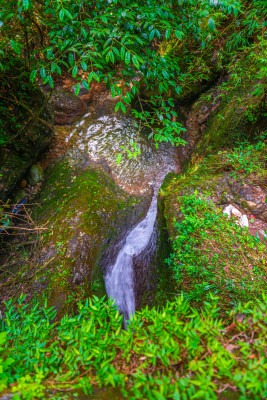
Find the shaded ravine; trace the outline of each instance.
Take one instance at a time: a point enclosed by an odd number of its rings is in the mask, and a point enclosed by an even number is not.
[[[124,316],[124,322],[129,321],[133,316],[136,308],[136,304],[134,282],[134,259],[146,251],[151,251],[150,244],[152,238],[157,216],[157,208],[158,192],[163,180],[163,174],[155,185],[154,192],[150,205],[150,206],[144,219],[140,221],[122,241],[119,246],[120,249],[114,263],[108,266],[106,273],[104,277],[107,294],[113,300],[115,300],[117,307]],[[170,171],[165,171],[164,177],[165,175]]]
[[[116,185],[129,194],[144,197],[151,196],[151,190],[153,194],[150,206],[144,219],[138,223],[112,246],[103,257],[103,265],[105,285],[108,296],[116,300],[117,307],[124,314],[124,318],[128,320],[140,303],[140,291],[144,283],[143,276],[149,274],[150,263],[156,253],[157,244],[153,235],[156,229],[157,205],[158,191],[167,173],[171,172],[178,173],[181,169],[176,148],[169,143],[160,143],[156,147],[153,140],[148,139],[148,132],[140,132],[133,117],[114,112],[114,102],[107,101],[98,111],[86,114],[77,122],[69,126],[56,126],[56,134],[64,139],[67,148],[75,148],[89,157],[93,164],[103,163],[108,173],[114,180]],[[133,150],[132,143],[136,144],[140,151],[136,158],[133,156],[129,157],[123,149],[127,148]],[[117,155],[121,153],[121,160],[117,164]]]

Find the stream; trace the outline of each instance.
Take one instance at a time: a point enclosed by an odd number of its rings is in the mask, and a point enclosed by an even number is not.
[[[108,111],[108,114],[102,113],[95,115],[88,113],[75,124],[68,126],[57,126],[57,134],[65,137],[65,141],[68,147],[74,147],[87,153],[93,162],[105,162],[113,179],[117,185],[130,194],[139,195],[153,193],[150,205],[146,215],[119,243],[115,261],[108,266],[104,277],[107,294],[114,300],[119,310],[124,316],[124,321],[129,320],[135,311],[136,305],[134,286],[134,259],[148,249],[152,237],[157,215],[157,200],[160,187],[167,173],[172,172],[177,173],[181,170],[176,148],[167,143],[160,143],[157,149],[153,140],[147,138],[147,133],[140,133],[133,118],[122,114],[114,113],[114,103]],[[123,147],[133,151],[133,143],[137,143],[135,147],[140,148],[140,155],[129,157]],[[121,153],[121,161],[117,163],[117,155]]]
[[[157,214],[157,205],[158,189],[154,194],[148,211],[144,219],[138,223],[138,224],[127,236],[119,251],[115,262],[113,265],[109,265],[105,277],[106,290],[109,297],[114,300],[118,308],[123,314],[126,321],[130,319],[134,314],[135,310],[135,300],[133,280],[133,258],[141,254],[147,247],[152,236]]]

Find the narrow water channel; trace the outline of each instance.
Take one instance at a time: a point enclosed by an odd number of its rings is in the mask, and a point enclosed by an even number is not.
[[[107,294],[114,300],[118,308],[124,315],[124,320],[129,320],[131,315],[135,313],[136,304],[134,282],[134,259],[146,250],[149,246],[156,220],[158,191],[167,173],[181,171],[176,148],[167,143],[160,143],[157,149],[153,140],[147,138],[147,134],[141,134],[136,127],[136,122],[133,118],[113,113],[109,107],[109,114],[93,115],[89,113],[74,125],[67,127],[57,127],[60,135],[64,134],[66,141],[69,145],[87,153],[92,160],[96,162],[104,160],[108,166],[115,183],[128,193],[139,195],[153,191],[150,206],[144,219],[137,224],[121,241],[118,245],[118,251],[114,262],[106,267],[105,282]],[[132,149],[131,143],[136,143],[137,148],[140,148],[140,154],[135,157],[129,157],[125,148]],[[121,161],[117,164],[117,156],[120,152],[122,154]]]
[[[133,258],[145,250],[148,245],[152,235],[157,213],[157,192],[153,197],[148,211],[145,218],[130,232],[126,238],[124,245],[120,249],[115,262],[113,265],[108,266],[107,272],[105,276],[105,280],[106,290],[109,297],[114,300],[118,308],[123,314],[125,320],[129,320],[132,315],[133,317],[135,310],[135,298],[133,280],[134,282],[133,271]]]

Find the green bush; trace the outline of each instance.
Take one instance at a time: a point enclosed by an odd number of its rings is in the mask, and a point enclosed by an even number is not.
[[[31,399],[47,396],[56,398],[51,389],[64,390],[71,388],[77,392],[81,387],[87,395],[96,387],[116,387],[130,399],[216,399],[219,392],[228,388],[238,391],[243,400],[250,398],[261,400],[267,394],[266,361],[266,298],[238,306],[231,316],[234,322],[226,328],[218,317],[218,310],[216,298],[210,303],[206,303],[201,314],[180,296],[175,302],[169,303],[161,310],[145,308],[136,313],[134,320],[128,325],[128,331],[122,330],[122,317],[111,302],[96,298],[87,300],[85,304],[79,304],[79,314],[65,317],[60,321],[54,323],[55,311],[47,307],[41,308],[36,304],[32,306],[25,304],[25,297],[21,296],[16,306],[10,301],[7,305],[6,315],[2,325],[0,357],[1,367],[1,389],[7,388],[16,394],[16,398]]]
[[[238,300],[246,301],[260,295],[265,288],[266,264],[266,245],[257,238],[252,236],[233,221],[224,216],[221,210],[208,200],[208,195],[196,192],[179,197],[180,211],[182,216],[174,224],[174,236],[172,240],[173,252],[167,261],[173,271],[177,284],[178,290],[184,290],[186,298],[196,301],[205,299],[208,294],[212,293],[220,296],[221,305],[228,309],[234,306]],[[236,162],[240,162],[238,157]]]

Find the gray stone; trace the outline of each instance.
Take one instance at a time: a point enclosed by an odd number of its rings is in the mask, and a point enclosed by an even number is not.
[[[16,191],[13,198],[12,197],[12,202],[15,204],[19,203],[25,196],[26,198],[26,192],[22,189],[20,189]]]
[[[42,168],[40,165],[36,164],[34,164],[30,169],[29,173],[27,175],[27,179],[29,183],[29,184],[33,186],[42,181],[44,177],[44,173]]]

